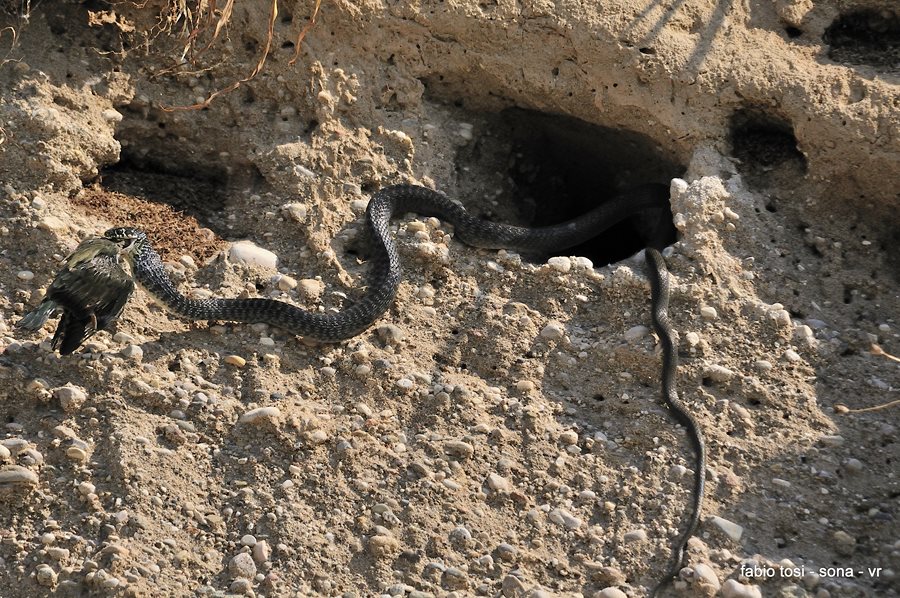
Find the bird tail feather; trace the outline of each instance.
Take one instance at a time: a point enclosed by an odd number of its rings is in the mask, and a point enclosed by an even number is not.
[[[49,300],[43,302],[35,309],[25,315],[16,325],[18,328],[22,328],[33,331],[39,330],[46,322],[53,313],[59,306],[55,301]]]

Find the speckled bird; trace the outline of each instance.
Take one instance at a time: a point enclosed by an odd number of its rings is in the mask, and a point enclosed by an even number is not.
[[[69,355],[98,330],[105,330],[117,319],[134,289],[129,252],[135,248],[130,240],[113,240],[105,238],[88,238],[80,243],[78,247],[66,258],[64,267],[57,274],[39,306],[27,314],[17,323],[17,327],[34,331],[39,330],[50,317],[61,311],[62,315],[52,340],[52,349],[58,349],[61,355]]]

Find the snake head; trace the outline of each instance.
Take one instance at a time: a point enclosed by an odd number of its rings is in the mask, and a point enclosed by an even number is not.
[[[143,248],[149,245],[149,242],[146,233],[138,229],[130,227],[117,227],[107,230],[104,234],[104,238],[116,243],[120,248],[121,253],[131,262],[135,256],[141,252]]]

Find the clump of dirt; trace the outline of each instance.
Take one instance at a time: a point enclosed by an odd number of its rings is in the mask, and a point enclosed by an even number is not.
[[[367,199],[382,186],[408,181],[442,190],[481,217],[526,225],[555,222],[642,183],[668,184],[677,239],[666,256],[674,285],[670,316],[678,337],[680,395],[703,427],[709,455],[702,522],[679,577],[665,592],[677,596],[897,596],[897,406],[900,345],[896,162],[900,151],[900,84],[893,61],[896,12],[887,1],[821,1],[556,4],[529,2],[316,3],[307,0],[277,4],[218,3],[227,28],[183,3],[93,5],[70,2],[32,4],[27,20],[7,2],[0,11],[18,35],[0,69],[0,416],[0,584],[4,598],[49,593],[127,595],[364,595],[643,596],[659,581],[686,516],[694,464],[688,441],[660,403],[658,347],[649,327],[649,285],[640,260],[622,259],[639,247],[638,228],[622,227],[600,244],[548,261],[457,244],[450,227],[432,218],[399,218],[393,225],[405,273],[395,304],[372,329],[344,343],[315,345],[267,325],[178,322],[138,290],[115,328],[65,359],[50,351],[51,326],[29,337],[13,325],[42,295],[66,254],[83,238],[119,224],[142,227],[165,255],[170,276],[192,297],[268,296],[322,313],[342,309],[358,298],[368,268],[357,249]],[[246,240],[277,255],[276,266],[233,263],[227,249]],[[241,79],[250,79],[198,110],[171,110],[196,104]],[[297,45],[318,6],[317,22]]]

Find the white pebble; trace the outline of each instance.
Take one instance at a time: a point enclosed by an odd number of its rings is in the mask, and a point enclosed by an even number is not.
[[[404,377],[396,381],[396,385],[403,390],[407,391],[413,388],[414,382],[408,378]]]
[[[627,594],[618,588],[614,587],[607,587],[592,595],[596,598],[627,598]]]
[[[545,339],[552,341],[562,339],[565,333],[563,325],[556,321],[551,321],[541,330],[540,336]]]
[[[115,123],[121,122],[123,119],[123,115],[115,109],[109,108],[104,110],[101,114],[102,118],[108,122]]]
[[[283,291],[290,291],[298,286],[297,280],[289,276],[285,275],[281,275],[278,277],[277,284],[278,288]]]
[[[761,598],[762,595],[760,589],[754,585],[745,585],[733,579],[729,579],[722,585],[721,592],[721,596],[724,598]]]
[[[53,390],[53,396],[59,400],[60,405],[65,412],[70,413],[77,411],[83,404],[87,398],[85,390],[79,387],[68,384]]]
[[[35,276],[33,272],[28,270],[22,270],[17,273],[17,277],[21,280],[26,281],[31,281]]]
[[[685,333],[685,338],[689,346],[693,347],[697,346],[700,342],[700,336],[697,332],[692,331]]]
[[[570,258],[566,257],[558,256],[548,258],[547,265],[556,270],[562,273],[567,273],[571,270],[572,266],[572,262]]]
[[[624,333],[624,337],[626,341],[631,342],[637,341],[645,336],[649,333],[649,327],[642,325],[636,325],[629,329]]]
[[[774,365],[770,361],[766,360],[757,360],[754,364],[757,370],[762,372],[766,372],[772,369]]]
[[[495,473],[490,473],[487,478],[487,485],[492,490],[499,493],[509,493],[511,490],[511,484],[507,479]]]
[[[253,560],[252,556],[248,553],[239,553],[233,557],[229,563],[229,571],[233,576],[237,577],[252,578],[256,573],[256,565]]]
[[[0,471],[0,489],[4,486],[10,486],[18,484],[27,485],[36,485],[38,482],[38,477],[36,473],[24,467],[14,465],[6,467]]]
[[[735,541],[739,541],[743,533],[743,528],[739,525],[726,519],[717,516],[713,516],[708,519],[708,522],[715,526],[724,533],[731,539]]]
[[[711,320],[715,320],[718,316],[717,311],[714,307],[710,306],[703,306],[700,310],[700,314],[704,319]]]
[[[242,423],[255,424],[265,422],[277,422],[281,415],[280,410],[274,406],[269,406],[265,407],[261,407],[249,410],[242,415],[239,420]]]
[[[703,372],[703,376],[717,382],[728,382],[735,376],[735,372],[723,366],[716,364],[712,364],[705,367]]]
[[[141,360],[143,356],[143,351],[141,347],[134,344],[130,344],[123,348],[120,353],[123,357],[137,361]]]
[[[232,262],[258,266],[271,269],[276,269],[278,260],[276,254],[270,251],[260,247],[249,241],[240,241],[233,244],[229,249],[228,257]]]
[[[792,349],[785,350],[784,357],[788,362],[797,362],[802,360],[801,356],[797,352]]]
[[[566,430],[560,434],[559,439],[562,444],[568,446],[577,444],[578,440],[578,435],[575,431],[571,430]]]
[[[255,536],[247,534],[241,537],[241,543],[242,545],[250,547],[254,546],[257,542]]]
[[[266,540],[262,540],[255,543],[252,548],[252,557],[256,563],[261,564],[269,560],[271,555],[271,550]]]
[[[708,565],[704,563],[699,563],[693,566],[695,577],[695,582],[700,586],[708,589],[714,592],[719,590],[720,586],[719,580],[713,569]]]
[[[548,514],[548,518],[553,522],[572,530],[579,529],[583,524],[582,520],[563,509],[554,509]]]
[[[296,222],[302,222],[307,217],[307,206],[301,203],[289,203],[281,206],[281,209],[285,216]]]

